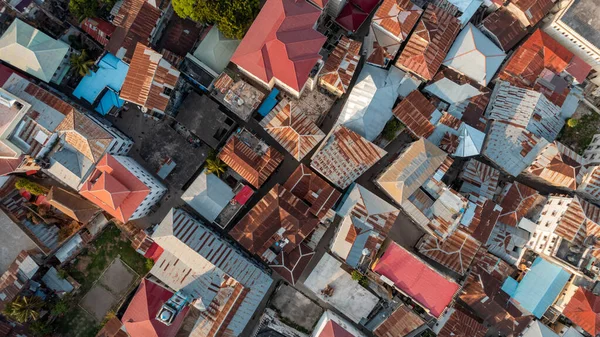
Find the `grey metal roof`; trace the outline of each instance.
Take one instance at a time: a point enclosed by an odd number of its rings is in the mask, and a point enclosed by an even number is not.
[[[217,294],[218,290],[215,285],[220,285],[225,274],[234,279],[249,290],[243,299],[227,326],[233,336],[238,336],[242,331],[255,312],[270,286],[273,280],[260,267],[230,244],[185,212],[179,209],[171,209],[153,234],[152,239],[165,250],[150,272],[173,290],[180,291],[192,298],[200,300],[198,304],[208,306]],[[194,329],[205,329],[207,324],[206,318],[201,316]],[[204,336],[199,332],[192,332],[191,336]]]
[[[219,74],[224,70],[241,41],[227,38],[219,31],[216,25],[214,25],[193,53],[193,57],[211,70],[215,72],[215,76]]]
[[[81,153],[75,150],[65,146],[50,157],[50,166],[46,171],[60,181],[65,184],[75,189],[78,189],[80,183],[88,174],[94,165],[90,160]]]
[[[213,174],[207,174],[204,170],[181,196],[184,201],[205,218],[210,221],[214,221],[234,196],[233,189],[215,175]]]
[[[0,59],[46,82],[50,82],[54,74],[62,62],[70,47],[65,43],[59,40],[56,40],[16,18],[0,39]]]

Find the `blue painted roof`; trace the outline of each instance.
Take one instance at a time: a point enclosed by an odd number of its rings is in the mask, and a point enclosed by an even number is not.
[[[125,101],[121,99],[115,91],[109,89],[105,93],[94,110],[102,115],[107,115],[113,107],[122,107]]]
[[[129,66],[108,52],[98,63],[98,70],[95,72],[91,72],[88,76],[84,76],[73,93],[76,98],[84,99],[90,103],[94,103],[103,90],[107,87],[117,92],[120,91],[128,71]]]
[[[258,110],[259,114],[264,117],[265,116],[276,106],[278,102],[276,98],[276,97],[279,93],[278,89],[274,88],[261,105]]]
[[[571,274],[559,266],[538,257],[533,263],[531,268],[525,275],[520,283],[514,289],[514,280],[509,278],[505,282],[501,289],[510,291],[509,292],[514,301],[518,302],[519,306],[525,309],[538,318],[541,318],[548,308],[553,303],[567,283]]]

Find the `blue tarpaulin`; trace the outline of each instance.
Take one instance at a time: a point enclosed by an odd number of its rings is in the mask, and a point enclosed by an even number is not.
[[[278,89],[274,88],[261,105],[258,110],[259,114],[264,117],[265,116],[276,106],[278,102],[276,98],[276,97],[279,93]]]

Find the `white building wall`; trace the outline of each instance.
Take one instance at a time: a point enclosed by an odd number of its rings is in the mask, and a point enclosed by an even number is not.
[[[129,219],[132,220],[143,217],[149,213],[152,206],[159,202],[168,189],[156,178],[149,173],[140,165],[136,161],[129,157],[116,155],[113,157],[149,188],[150,192]]]
[[[542,211],[535,221],[537,225],[535,232],[531,236],[530,240],[527,244],[527,248],[532,250],[539,254],[542,254],[551,257],[560,243],[560,237],[554,233],[559,222],[566,211],[570,202],[571,202],[573,198],[560,196],[550,196]]]
[[[593,138],[591,143],[588,146],[584,152],[583,156],[586,160],[586,164],[599,165],[600,163],[600,134],[596,134]]]

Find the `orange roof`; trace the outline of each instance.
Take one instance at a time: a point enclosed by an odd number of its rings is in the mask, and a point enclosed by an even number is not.
[[[223,148],[218,157],[240,175],[254,187],[259,188],[271,175],[283,160],[284,156],[272,147],[268,147],[264,154],[260,154],[237,138],[237,136],[232,136]]]
[[[396,65],[402,69],[410,72],[426,80],[431,80],[436,74],[460,30],[460,23],[458,19],[441,9],[431,4],[429,4],[397,61]]]
[[[600,334],[600,296],[595,295],[590,291],[580,287],[573,296],[565,308],[562,314],[568,318],[574,323],[593,336]]]
[[[150,110],[155,110],[164,112],[169,102],[170,96],[164,93],[165,88],[174,89],[180,74],[176,69],[163,59],[162,55],[138,42],[131,61],[129,69],[120,93],[120,98],[144,107]]]
[[[98,163],[95,170],[88,178],[80,190],[80,194],[100,207],[123,223],[127,222],[131,216],[137,209],[149,193],[150,189],[124,166],[120,163],[110,154],[106,154]]]

